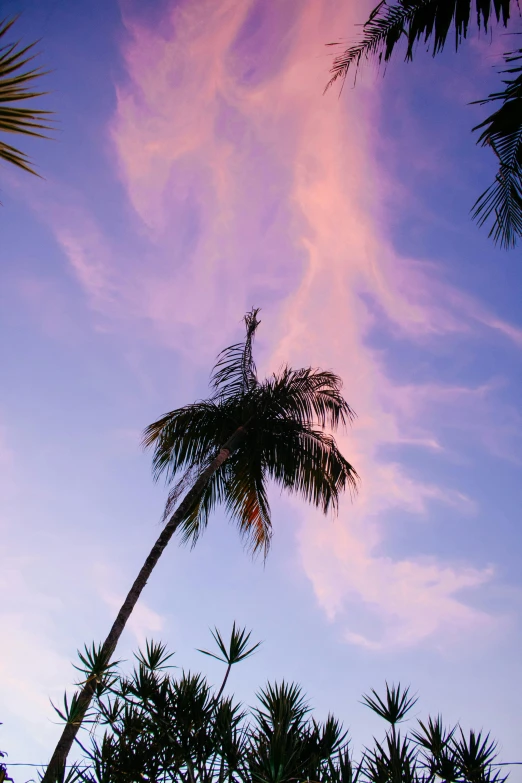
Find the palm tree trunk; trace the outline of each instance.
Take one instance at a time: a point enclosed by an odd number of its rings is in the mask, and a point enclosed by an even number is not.
[[[246,435],[245,426],[240,426],[222,447],[216,457],[197,479],[167,523],[151,550],[119,611],[110,631],[101,649],[100,658],[108,665],[119,639],[144,587],[160,557],[178,526],[197,502],[208,481],[230,456],[235,450]],[[87,680],[79,694],[75,712],[75,720],[65,724],[64,730],[40,783],[58,783],[62,781],[67,757],[92,699],[96,686],[95,676]]]

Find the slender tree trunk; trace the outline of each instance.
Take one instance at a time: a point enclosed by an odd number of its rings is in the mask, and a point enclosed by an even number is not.
[[[223,692],[229,676],[232,666],[231,662],[227,667],[225,675],[217,695],[216,698],[216,702],[219,702],[219,700]]]
[[[151,550],[130,590],[102,647],[100,657],[108,665],[120,637],[141,593],[160,557],[178,526],[195,505],[209,480],[236,449],[245,436],[247,430],[241,425],[223,446],[216,457],[197,479],[167,523]],[[87,680],[79,694],[74,721],[66,723],[60,739],[42,779],[41,783],[58,783],[62,781],[67,757],[92,699],[96,686],[95,676]]]

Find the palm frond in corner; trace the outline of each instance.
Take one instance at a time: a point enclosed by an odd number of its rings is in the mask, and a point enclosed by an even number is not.
[[[417,43],[432,44],[433,56],[444,49],[449,33],[454,30],[456,50],[467,36],[472,18],[472,5],[475,5],[477,28],[487,31],[493,19],[506,26],[510,16],[510,10],[513,0],[478,0],[473,4],[471,0],[401,0],[391,5],[386,0],[382,0],[373,10],[364,24],[362,38],[335,58],[331,70],[332,75],[327,85],[326,90],[338,80],[344,83],[350,68],[358,68],[362,60],[375,57],[386,62],[391,58],[397,44],[403,39],[407,45],[406,56],[407,61],[413,59],[414,48]]]
[[[473,206],[473,216],[481,226],[492,217],[493,221],[489,234],[495,241],[505,248],[515,247],[518,238],[522,237],[522,49],[504,54],[505,61],[508,66],[502,73],[511,74],[510,78],[503,80],[505,87],[501,92],[491,94],[487,99],[475,102],[484,105],[491,102],[501,101],[501,107],[472,130],[483,129],[476,143],[490,147],[498,158],[499,166],[494,182],[482,193]]]
[[[35,51],[36,42],[22,47],[19,41],[8,42],[7,37],[17,19],[13,19],[0,21],[0,134],[10,133],[42,138],[48,138],[48,132],[53,129],[49,119],[52,112],[43,110],[25,103],[41,97],[47,93],[34,91],[34,84],[45,72],[39,67],[34,67],[34,60],[37,55]],[[16,147],[0,139],[0,159],[12,164],[32,174],[39,176],[27,154]]]

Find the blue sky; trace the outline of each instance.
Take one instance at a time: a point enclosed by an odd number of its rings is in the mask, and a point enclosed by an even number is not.
[[[474,147],[470,131],[482,110],[466,105],[495,87],[494,65],[504,39],[470,41],[461,53],[391,65],[384,79],[369,66],[355,88],[321,96],[330,60],[324,42],[351,36],[365,9],[332,0],[282,5],[235,1],[140,4],[32,2],[4,2],[5,13],[23,12],[17,25],[23,40],[41,39],[49,104],[58,114],[56,141],[28,143],[45,181],[2,168],[0,300],[3,377],[0,393],[0,524],[4,582],[0,622],[10,639],[0,652],[0,743],[12,761],[45,762],[57,733],[48,699],[57,699],[74,677],[70,662],[81,644],[103,638],[118,604],[157,534],[166,489],[152,484],[149,457],[139,449],[140,431],[165,411],[206,394],[209,369],[218,350],[241,336],[241,316],[253,305],[263,307],[257,352],[259,371],[269,372],[283,362],[332,368],[341,375],[358,420],[340,443],[363,477],[359,497],[344,502],[337,519],[327,518],[273,492],[274,545],[266,564],[251,561],[219,512],[194,552],[172,545],[158,567],[121,645],[125,657],[148,636],[160,638],[177,651],[178,663],[219,675],[219,669],[193,651],[208,644],[208,626],[246,623],[265,644],[236,674],[231,687],[248,702],[267,677],[299,680],[322,715],[332,709],[349,725],[356,749],[380,728],[358,702],[363,691],[399,679],[420,693],[419,715],[440,711],[450,720],[488,729],[500,740],[504,760],[520,760],[520,549],[521,379],[520,252],[501,253],[469,219],[469,208],[493,175],[494,163],[486,151]]]

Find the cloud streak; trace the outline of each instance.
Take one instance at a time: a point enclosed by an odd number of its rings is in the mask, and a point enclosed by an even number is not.
[[[436,453],[446,452],[436,422],[421,413],[425,402],[466,396],[469,406],[488,397],[489,389],[447,388],[437,382],[404,384],[393,380],[372,340],[377,329],[427,351],[458,336],[472,341],[485,332],[497,333],[519,347],[522,331],[489,313],[481,304],[448,285],[434,266],[398,256],[387,237],[380,183],[385,174],[377,169],[373,154],[378,90],[366,87],[339,100],[332,94],[322,97],[327,67],[322,44],[350,28],[360,13],[354,5],[323,1],[298,5],[234,0],[193,0],[173,4],[160,28],[154,29],[127,17],[128,40],[123,50],[129,80],[117,88],[117,111],[109,128],[119,175],[133,212],[131,229],[147,253],[116,252],[87,215],[55,233],[94,308],[117,319],[149,324],[155,336],[203,364],[223,344],[245,308],[261,303],[266,313],[264,365],[269,368],[285,361],[333,367],[346,381],[346,396],[360,416],[352,432],[343,438],[343,447],[365,480],[354,506],[346,505],[334,526],[319,524],[313,513],[303,510],[300,543],[303,566],[313,585],[319,603],[331,618],[340,618],[348,641],[368,647],[416,644],[443,630],[481,628],[493,618],[467,604],[462,591],[479,587],[494,577],[492,568],[423,557],[394,559],[386,554],[386,516],[394,510],[428,516],[434,501],[465,514],[474,513],[474,500],[441,484],[415,479],[405,464],[383,456],[383,446],[410,446]],[[365,620],[357,628],[342,612],[349,601],[361,604],[381,619],[380,631],[367,632]]]

